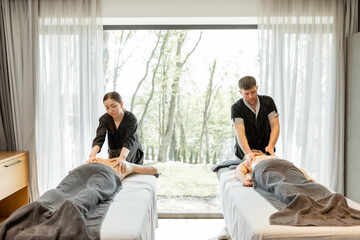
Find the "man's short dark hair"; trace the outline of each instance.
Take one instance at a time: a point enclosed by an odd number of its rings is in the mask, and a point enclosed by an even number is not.
[[[242,89],[247,90],[253,88],[255,85],[256,87],[256,79],[254,77],[250,76],[245,76],[241,78],[238,82],[238,86],[240,90]]]

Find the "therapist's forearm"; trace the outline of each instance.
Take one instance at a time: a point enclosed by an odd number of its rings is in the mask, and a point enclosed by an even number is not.
[[[269,146],[273,148],[275,147],[276,142],[277,142],[280,130],[280,128],[277,124],[275,127],[274,125],[271,129],[270,137],[268,146]]]
[[[233,125],[235,130],[236,134],[237,141],[241,149],[244,153],[245,155],[251,152],[251,150],[246,137],[245,134],[245,129],[243,125],[239,124],[235,124]]]
[[[130,151],[130,150],[125,147],[124,146],[121,150],[121,152],[119,158],[122,159],[126,159]]]
[[[89,157],[95,157],[98,152],[99,152],[100,148],[98,145],[95,145],[92,149],[91,153],[90,153]]]
[[[237,137],[238,142],[240,147],[244,153],[245,155],[251,152],[251,150],[249,146],[248,142],[245,136],[238,134]]]
[[[278,139],[279,134],[280,130],[279,118],[278,116],[270,120],[269,121],[270,127],[271,129],[269,141],[268,146],[270,148],[273,150]]]

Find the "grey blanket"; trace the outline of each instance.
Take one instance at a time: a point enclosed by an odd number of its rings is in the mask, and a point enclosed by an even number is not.
[[[118,176],[111,168],[99,163],[94,163],[90,164],[84,164],[71,171],[56,188],[48,191],[41,196],[38,200],[24,206],[13,213],[7,220],[0,224],[0,239],[47,239],[100,239],[100,230],[102,221],[115,195],[121,188],[121,182]]]
[[[261,162],[256,165],[253,171],[254,186],[255,190],[271,203],[279,211],[270,216],[270,224],[282,225],[315,226],[345,226],[360,225],[360,211],[349,207],[347,203],[346,199],[342,194],[332,193],[326,188],[318,183],[309,182],[301,171],[289,161],[277,159],[269,159]]]

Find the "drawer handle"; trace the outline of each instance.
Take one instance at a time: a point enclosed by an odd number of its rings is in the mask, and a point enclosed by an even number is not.
[[[9,165],[5,165],[5,167],[10,167],[17,164],[23,162],[19,160],[18,161],[13,163]]]

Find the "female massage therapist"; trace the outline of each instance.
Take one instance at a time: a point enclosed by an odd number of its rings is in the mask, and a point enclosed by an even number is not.
[[[124,160],[136,164],[143,164],[143,158],[144,154],[142,150],[141,144],[136,133],[137,127],[137,120],[134,114],[124,109],[122,99],[119,93],[115,92],[110,92],[104,95],[103,102],[107,112],[99,118],[99,125],[97,129],[95,139],[93,140],[92,149],[87,163],[95,162],[96,154],[100,151],[105,140],[106,134],[108,135],[109,157],[111,162],[117,161],[117,163],[114,167],[119,169],[121,173],[125,173],[126,166]]]

